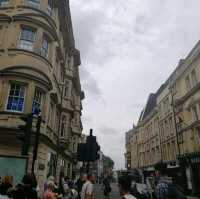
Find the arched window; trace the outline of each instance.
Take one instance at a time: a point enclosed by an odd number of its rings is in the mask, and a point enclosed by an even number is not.
[[[63,115],[62,117],[61,124],[61,134],[60,132],[61,137],[64,137],[65,133],[66,123],[66,116]]]

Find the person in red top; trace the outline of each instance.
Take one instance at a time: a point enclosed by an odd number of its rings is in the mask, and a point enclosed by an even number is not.
[[[47,188],[45,192],[44,191],[43,199],[56,199],[57,198],[55,193],[53,192],[55,187],[54,182],[53,181],[49,181],[47,185]]]

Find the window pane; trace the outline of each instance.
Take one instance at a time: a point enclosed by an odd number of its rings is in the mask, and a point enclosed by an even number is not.
[[[8,98],[7,106],[7,110],[16,111],[21,111],[19,112],[23,111],[24,99],[25,91],[25,87],[19,84],[11,84],[10,90]]]
[[[33,49],[33,44],[35,40],[35,38],[36,32],[30,28],[28,27],[23,27],[21,31],[21,33],[19,45],[20,48],[32,51]]]
[[[21,40],[32,41],[33,43],[35,36],[35,31],[34,31],[30,28],[26,27],[28,28],[22,28],[21,35],[21,39],[20,37]]]
[[[0,6],[3,7],[8,5],[9,1],[10,0],[0,0]]]
[[[40,4],[40,0],[26,0],[26,4],[29,6],[31,6],[37,8],[38,8]]]
[[[34,99],[33,100],[32,111],[33,113],[37,113],[39,109],[41,109],[42,96],[42,92],[40,90],[36,89],[35,92]]]

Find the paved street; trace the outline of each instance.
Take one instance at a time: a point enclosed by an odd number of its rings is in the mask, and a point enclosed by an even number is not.
[[[118,188],[117,184],[111,184],[112,190],[111,196],[110,199],[120,199]],[[102,187],[101,185],[96,185],[95,188],[95,199],[104,199],[104,197]]]

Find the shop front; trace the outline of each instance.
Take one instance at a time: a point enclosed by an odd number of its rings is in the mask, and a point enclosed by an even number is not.
[[[183,155],[179,158],[182,170],[183,171],[182,174],[186,176],[186,181],[185,188],[187,189],[188,193],[198,196],[200,196],[200,191],[199,187],[200,183],[200,152],[194,152],[196,153],[185,154]]]

